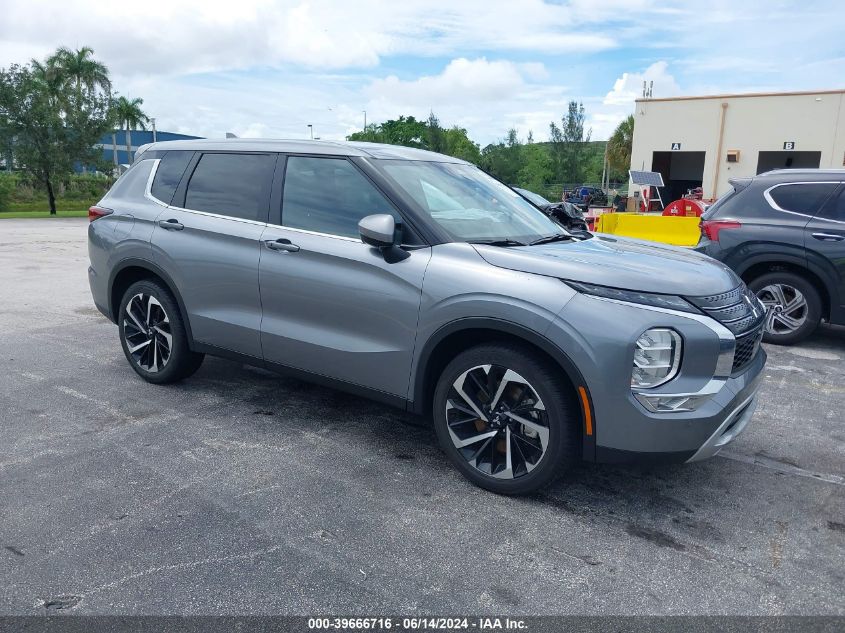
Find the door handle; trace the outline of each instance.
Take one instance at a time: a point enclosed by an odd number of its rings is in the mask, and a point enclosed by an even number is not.
[[[179,231],[184,229],[184,225],[174,219],[167,220],[162,220],[158,222],[159,226],[167,230],[175,230]]]
[[[845,240],[845,236],[844,235],[824,233],[818,232],[820,233],[812,233],[812,237],[818,240],[823,241],[841,241]]]
[[[272,250],[290,252],[297,252],[301,249],[298,245],[292,244],[290,239],[280,238],[276,240],[270,240],[264,241],[267,247]]]

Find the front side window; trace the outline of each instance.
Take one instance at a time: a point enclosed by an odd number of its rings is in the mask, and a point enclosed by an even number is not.
[[[376,214],[391,214],[398,223],[401,219],[390,203],[360,171],[345,158],[321,158],[292,156],[287,159],[282,206],[282,226],[344,237],[358,238],[358,222],[366,216]]]
[[[837,185],[831,183],[797,183],[777,186],[769,191],[769,195],[779,209],[810,216],[814,215],[824,201],[832,192]]]
[[[481,242],[508,240],[525,243],[553,234],[561,234],[561,228],[538,209],[508,187],[471,165],[417,161],[381,160],[381,169],[403,190],[439,225],[456,241]]]
[[[224,215],[236,218],[260,221],[266,221],[269,204],[269,190],[271,186],[276,159],[275,155],[258,154],[210,153],[202,156],[193,173],[187,187],[185,207],[189,209]]]

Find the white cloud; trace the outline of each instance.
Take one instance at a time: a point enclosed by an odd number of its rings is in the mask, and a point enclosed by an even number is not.
[[[518,63],[506,60],[492,60],[483,57],[475,59],[457,58],[448,63],[440,73],[409,80],[403,80],[394,75],[371,81],[364,91],[368,98],[367,108],[372,120],[383,120],[405,114],[424,118],[433,110],[444,124],[466,127],[482,144],[504,136],[509,127],[515,127],[523,137],[531,130],[538,139],[544,137],[550,121],[558,119],[566,103],[565,94],[567,87],[545,84],[550,75],[542,63]]]
[[[570,99],[584,101],[595,139],[607,138],[619,120],[633,111],[633,99],[641,95],[643,79],[654,82],[654,97],[720,92],[838,87],[837,78],[845,76],[844,17],[840,0],[821,0],[801,5],[765,0],[528,0],[404,0],[395,3],[376,0],[146,0],[142,5],[84,0],[6,0],[0,13],[0,67],[49,54],[58,46],[91,46],[111,70],[117,91],[142,98],[160,128],[218,137],[228,130],[241,135],[304,137],[310,122],[322,138],[340,138],[361,127],[365,108],[372,123],[404,114],[425,117],[432,108],[443,123],[463,125],[482,145],[501,137],[513,125],[523,137],[532,129],[537,140],[547,137],[549,120],[559,121]]]
[[[580,15],[567,7],[534,0],[490,2],[486,0],[406,0],[390,3],[373,0],[342,2],[327,0],[147,0],[143,5],[75,0],[62,1],[32,0],[5,5],[0,30],[0,66],[48,53],[58,45],[91,45],[118,75],[173,74],[242,69],[293,64],[309,68],[333,69],[374,67],[387,55],[451,56],[461,50],[542,51],[547,54],[604,51],[617,46],[613,39],[597,30],[577,31],[574,20],[585,24],[598,17],[595,13]]]
[[[373,81],[367,89],[368,94],[374,99],[382,99],[398,105],[416,106],[427,102],[439,106],[457,103],[467,104],[510,97],[524,86],[524,77],[535,78],[546,74],[541,64],[520,65],[509,61],[489,61],[485,58],[470,60],[462,57],[450,62],[441,74],[433,76],[423,76],[415,80],[403,81],[394,75]]]
[[[659,61],[652,64],[641,73],[624,73],[615,82],[612,90],[608,92],[603,101],[604,105],[630,105],[637,98],[642,97],[643,87],[643,82],[650,86],[653,81],[652,97],[658,98],[676,96],[681,94],[681,89],[674,78],[668,71],[668,63],[664,61]]]

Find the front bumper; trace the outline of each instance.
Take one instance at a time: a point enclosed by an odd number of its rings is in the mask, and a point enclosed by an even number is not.
[[[545,334],[568,353],[583,375],[593,408],[593,436],[584,434],[583,457],[588,461],[610,462],[653,461],[676,462],[697,461],[714,455],[744,430],[753,414],[766,360],[766,353],[761,347],[752,360],[736,374],[730,374],[730,358],[727,373],[718,369],[724,350],[724,332],[718,333],[719,325],[711,319],[669,311],[655,311],[630,304],[612,303],[583,295],[579,295],[570,301]],[[630,381],[634,342],[644,330],[655,327],[669,327],[682,335],[684,343],[684,352],[679,373],[675,379],[647,392],[652,395],[706,394],[695,410],[656,412],[645,407],[631,390]]]
[[[692,462],[706,459],[715,455],[725,446],[734,440],[745,428],[750,421],[757,406],[757,397],[756,392],[751,397],[730,413],[709,439],[687,461]]]

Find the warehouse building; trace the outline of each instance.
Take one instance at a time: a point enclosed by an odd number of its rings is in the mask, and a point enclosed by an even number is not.
[[[102,159],[106,162],[121,165],[131,164],[131,158],[127,155],[126,130],[116,130],[103,136],[95,147],[101,149],[103,153]],[[132,158],[140,146],[153,142],[154,137],[157,142],[176,140],[188,140],[202,138],[195,136],[169,132],[146,130],[132,130],[130,134]]]
[[[777,168],[841,168],[845,163],[845,89],[828,91],[744,94],[667,98],[645,98],[636,100],[631,169],[661,172],[665,186],[659,191],[664,204],[681,197],[690,190],[701,186],[705,200],[716,198],[727,190],[729,179],[754,175]],[[632,182],[631,192],[642,189]],[[652,189],[650,199],[657,197]]]

